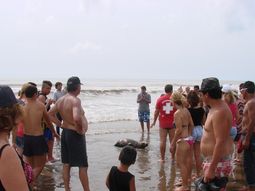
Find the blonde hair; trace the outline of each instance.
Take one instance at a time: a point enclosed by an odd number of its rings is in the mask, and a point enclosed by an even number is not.
[[[183,106],[185,102],[186,101],[184,96],[180,93],[180,92],[176,91],[172,94],[171,99],[174,103],[178,105]]]
[[[224,98],[225,96],[229,98],[228,100],[224,99],[228,102],[230,103],[228,104],[231,104],[235,102],[236,100],[236,99],[233,92],[231,91],[224,93]]]

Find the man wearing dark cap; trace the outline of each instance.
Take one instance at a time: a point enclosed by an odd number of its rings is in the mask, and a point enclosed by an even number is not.
[[[241,90],[240,91],[246,103],[245,104],[243,116],[242,127],[244,135],[243,145],[244,149],[244,171],[246,176],[246,180],[249,188],[248,190],[250,191],[254,191],[255,189],[255,116],[255,87],[254,82],[248,81],[246,81],[243,85]]]
[[[230,110],[228,106],[225,101],[221,99],[222,96],[221,87],[217,78],[212,77],[203,79],[201,86],[202,97],[204,104],[210,107],[210,108],[205,124],[201,141],[201,153],[204,158],[203,166],[204,176],[204,182],[209,183],[216,179],[226,180],[232,169],[231,164],[231,157],[233,150],[233,142],[230,136],[230,132],[232,125],[232,115]],[[225,187],[225,185],[222,186]]]
[[[67,82],[67,94],[62,97],[58,99],[54,106],[50,109],[49,114],[52,120],[58,123],[59,121],[55,115],[59,112],[63,119],[61,127],[63,128],[61,139],[61,157],[63,165],[63,175],[65,190],[70,191],[70,171],[71,167],[79,167],[79,177],[84,191],[89,191],[89,182],[87,173],[88,165],[86,147],[86,143],[85,134],[88,128],[88,123],[83,109],[81,105],[81,100],[77,97],[80,93],[82,84],[78,77],[70,77]]]
[[[160,161],[164,162],[165,160],[165,152],[166,146],[167,136],[169,136],[169,142],[170,144],[175,134],[174,119],[174,114],[176,110],[175,108],[174,110],[173,104],[170,98],[171,98],[173,87],[170,83],[165,86],[165,92],[166,94],[159,97],[156,104],[156,108],[154,114],[154,118],[153,122],[151,125],[152,128],[156,123],[158,116],[159,118],[160,145],[160,152],[161,156]],[[174,159],[175,152],[173,152],[172,155],[172,159]]]

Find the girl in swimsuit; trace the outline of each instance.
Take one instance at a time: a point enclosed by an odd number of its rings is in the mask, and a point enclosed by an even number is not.
[[[182,180],[182,186],[176,189],[178,191],[185,191],[190,190],[190,183],[192,167],[192,161],[193,145],[194,141],[191,135],[193,126],[193,122],[190,114],[187,108],[184,107],[184,103],[185,99],[179,92],[174,92],[171,98],[174,104],[174,107],[177,109],[174,115],[174,120],[176,128],[174,137],[171,143],[170,151],[173,152],[176,146],[176,156],[177,166],[179,167]]]

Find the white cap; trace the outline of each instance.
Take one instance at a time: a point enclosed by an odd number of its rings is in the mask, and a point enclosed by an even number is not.
[[[232,87],[228,84],[224,84],[222,87],[222,92],[227,93],[232,91]]]

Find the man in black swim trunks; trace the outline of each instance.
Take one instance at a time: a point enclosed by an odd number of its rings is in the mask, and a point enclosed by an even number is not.
[[[63,121],[61,126],[63,129],[61,139],[61,157],[63,165],[63,174],[65,190],[70,191],[70,171],[71,167],[79,167],[79,177],[84,191],[89,191],[89,183],[87,171],[88,167],[87,155],[86,148],[86,143],[85,134],[88,128],[88,124],[85,115],[84,111],[81,105],[81,100],[77,97],[80,93],[81,87],[81,83],[79,77],[70,77],[67,82],[67,94],[59,99],[51,109],[50,108],[49,114],[52,121],[59,122],[55,115],[59,112],[62,117]]]

